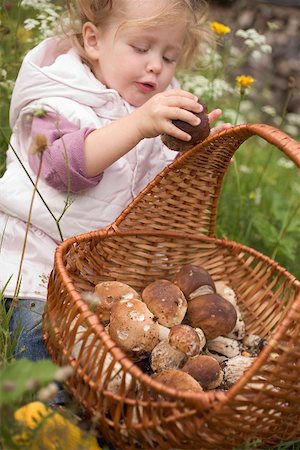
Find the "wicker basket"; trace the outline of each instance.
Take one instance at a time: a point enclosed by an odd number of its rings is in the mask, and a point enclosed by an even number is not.
[[[57,249],[53,271],[49,281],[48,305],[44,320],[44,330],[47,347],[54,361],[60,365],[70,364],[74,369],[74,375],[67,381],[67,388],[93,419],[102,436],[118,449],[148,448],[165,449],[232,449],[248,441],[260,440],[263,447],[300,438],[300,282],[276,262],[253,249],[235,242],[214,237],[218,201],[224,175],[236,150],[249,137],[257,135],[274,145],[300,167],[300,144],[278,130],[266,125],[254,124],[237,126],[209,138],[204,142],[184,153],[154,179],[110,227],[73,237],[63,242]],[[235,290],[248,331],[267,338],[268,343],[252,366],[228,392],[210,391],[197,393],[172,389],[153,380],[128,358],[115,344],[105,330],[97,316],[91,312],[81,295],[82,291],[91,291],[99,281],[118,280],[129,284],[138,291],[157,278],[171,279],[178,267],[187,263],[198,264],[206,268],[216,281],[224,280]],[[108,385],[114,376],[120,377],[121,382],[118,391],[111,390]],[[138,397],[134,394],[138,386],[141,393]]]

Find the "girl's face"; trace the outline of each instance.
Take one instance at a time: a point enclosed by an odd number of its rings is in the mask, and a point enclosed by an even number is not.
[[[180,55],[186,31],[186,21],[183,13],[178,19],[176,23],[154,25],[143,29],[141,25],[137,26],[124,26],[119,29],[120,25],[124,23],[124,18],[114,20],[103,29],[99,30],[89,22],[84,25],[83,30],[85,49],[94,62],[93,67],[94,74],[106,87],[114,89],[130,104],[137,107],[142,105],[150,98],[157,93],[164,91],[170,83],[175,71],[176,65]],[[134,1],[128,2],[127,15],[128,19],[143,19],[155,15],[161,8],[164,1],[150,0],[152,1]]]

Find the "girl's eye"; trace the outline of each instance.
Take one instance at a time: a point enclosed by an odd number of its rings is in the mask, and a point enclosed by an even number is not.
[[[170,57],[164,56],[163,58],[165,62],[170,63],[176,62],[175,61],[175,59]]]
[[[146,48],[142,47],[132,46],[133,49],[138,53],[145,53],[149,50]]]

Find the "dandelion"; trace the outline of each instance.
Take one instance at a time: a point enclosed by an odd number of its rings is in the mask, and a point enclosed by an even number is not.
[[[26,441],[27,436],[27,444],[30,438],[31,448],[36,450],[39,449],[51,450],[56,449],[71,449],[78,450],[82,449],[91,450],[100,450],[95,436],[89,434],[84,432],[76,425],[62,415],[49,408],[41,402],[35,401],[23,406],[16,411],[14,415],[16,421],[23,425],[25,432],[21,435],[15,436],[16,444],[21,438]],[[34,429],[35,433],[29,431]]]
[[[236,110],[236,115],[235,124],[237,124],[240,111],[240,109],[241,103],[244,97],[246,90],[251,87],[251,85],[255,82],[254,78],[248,75],[240,75],[236,77],[236,84],[239,89],[239,94],[240,92],[238,103]]]
[[[214,33],[220,36],[222,36],[231,32],[231,28],[219,22],[215,21],[213,22],[211,22],[210,27]]]
[[[240,75],[236,77],[236,82],[237,86],[241,89],[246,89],[250,87],[255,81],[256,80],[252,77],[247,75]]]

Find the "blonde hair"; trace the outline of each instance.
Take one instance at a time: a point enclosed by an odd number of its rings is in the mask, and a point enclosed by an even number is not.
[[[178,20],[178,15],[182,16],[182,10],[187,11],[187,33],[183,44],[181,56],[178,62],[177,68],[183,69],[190,69],[194,67],[206,44],[211,41],[211,34],[207,25],[207,14],[208,8],[205,0],[169,0],[170,6],[161,9],[157,15],[146,19],[140,19],[126,20],[126,3],[130,0],[67,0],[67,4],[69,15],[69,28],[67,32],[73,46],[84,61],[91,66],[91,62],[85,52],[81,30],[84,23],[89,22],[93,23],[97,27],[105,27],[110,20],[117,16],[123,15],[125,19],[123,26],[133,26],[150,27],[158,23],[164,23]]]

